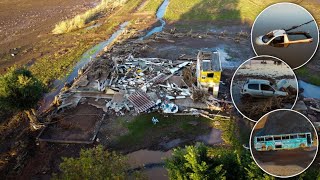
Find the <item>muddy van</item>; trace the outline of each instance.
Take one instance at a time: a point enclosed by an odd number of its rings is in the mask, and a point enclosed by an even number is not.
[[[289,93],[280,90],[283,85],[283,81],[281,80],[275,87],[269,80],[257,79],[250,79],[246,81],[246,82],[243,86],[240,92],[243,96],[259,97],[264,98],[276,96],[287,96],[288,94]]]

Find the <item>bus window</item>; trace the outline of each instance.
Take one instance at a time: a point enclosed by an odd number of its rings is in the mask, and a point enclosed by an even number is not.
[[[296,139],[297,137],[297,135],[290,135],[290,139]]]
[[[290,139],[290,138],[287,134],[286,136],[282,136],[282,140],[286,140]]]
[[[264,138],[257,138],[257,142],[263,142],[264,140]]]
[[[298,138],[306,138],[306,135],[304,134],[300,134],[299,133]]]
[[[274,140],[281,140],[281,136],[274,136]]]
[[[273,137],[266,137],[266,139],[265,137],[266,141],[273,141]]]

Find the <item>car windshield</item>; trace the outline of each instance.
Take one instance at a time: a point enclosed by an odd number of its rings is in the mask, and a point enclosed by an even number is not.
[[[274,36],[273,33],[269,33],[267,34],[262,37],[262,41],[265,43],[269,42]]]

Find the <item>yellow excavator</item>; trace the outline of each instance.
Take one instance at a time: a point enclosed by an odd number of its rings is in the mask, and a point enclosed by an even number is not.
[[[311,43],[313,40],[312,36],[307,32],[302,31],[290,32],[288,32],[297,28],[310,23],[314,21],[315,20],[312,20],[305,23],[301,24],[297,26],[294,26],[288,29],[280,29],[271,31],[268,33],[264,35],[257,37],[255,43],[258,45],[265,46],[270,45],[268,46],[279,47],[287,47],[292,44]],[[301,39],[294,38],[294,37],[303,36],[305,37]]]

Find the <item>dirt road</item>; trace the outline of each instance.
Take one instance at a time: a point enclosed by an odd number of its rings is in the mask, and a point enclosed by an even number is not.
[[[304,149],[287,150],[275,151],[260,152],[254,151],[253,153],[259,165],[268,172],[269,172],[275,175],[282,176],[287,176],[295,174],[300,172],[307,168],[313,159],[316,152],[316,147],[311,149],[302,150]]]
[[[31,44],[40,40],[40,39],[51,31],[56,23],[64,19],[69,18],[92,7],[94,7],[99,0],[54,0],[49,1],[37,0],[2,0],[0,3],[0,53],[6,52],[10,49]]]

